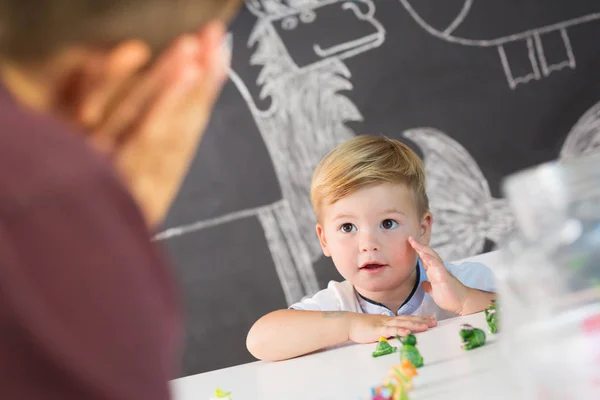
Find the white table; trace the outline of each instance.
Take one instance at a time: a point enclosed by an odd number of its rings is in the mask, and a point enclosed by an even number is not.
[[[256,362],[173,380],[172,385],[175,400],[209,400],[217,387],[232,392],[232,400],[348,400],[369,399],[371,387],[381,384],[388,374],[391,366],[399,363],[398,353],[377,358],[370,357],[376,344],[351,344],[281,362]],[[514,399],[519,389],[509,371],[501,367],[501,347],[497,342],[499,336],[489,334],[483,313],[441,321],[436,328],[416,335],[419,349],[426,364],[418,370],[419,374],[414,380],[414,388],[410,395],[411,400],[428,399],[432,400],[471,399]],[[469,351],[462,350],[459,332],[461,323],[469,323],[484,330],[488,339],[486,346]],[[492,268],[499,256],[496,252],[470,259],[484,262]],[[401,346],[396,339],[389,341],[394,346]]]

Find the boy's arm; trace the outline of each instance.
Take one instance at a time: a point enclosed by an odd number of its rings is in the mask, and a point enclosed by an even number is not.
[[[358,343],[374,343],[382,336],[388,338],[398,335],[404,336],[412,332],[419,332],[435,326],[436,322],[432,317],[411,315],[394,317],[381,315],[373,315],[342,311],[311,311],[287,309],[272,312],[259,319],[250,330],[247,339],[247,347],[251,354],[260,360],[277,361],[295,357],[350,341]]]
[[[493,292],[489,292],[467,287],[466,286],[467,293],[463,305],[459,311],[458,314],[462,316],[467,315],[479,312],[487,308],[492,300],[497,299],[497,294]]]
[[[275,361],[292,358],[349,341],[351,320],[360,314],[343,311],[309,311],[289,309],[283,309],[269,313],[258,320],[249,331],[247,338],[247,347],[250,353],[255,357],[262,360]]]

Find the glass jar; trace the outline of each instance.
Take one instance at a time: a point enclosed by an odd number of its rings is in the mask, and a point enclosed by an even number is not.
[[[501,310],[500,317],[503,353],[510,367],[514,369],[523,389],[521,398],[531,400],[575,399],[580,400],[600,398],[600,153],[576,159],[547,163],[509,176],[503,184],[503,190],[515,214],[518,230],[509,241],[502,246],[503,266],[497,273],[501,294]]]

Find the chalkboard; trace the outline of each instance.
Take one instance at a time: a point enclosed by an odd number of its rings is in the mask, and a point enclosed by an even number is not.
[[[170,253],[182,291],[187,330],[182,376],[252,361],[244,346],[247,332],[254,321],[267,312],[284,307],[325,287],[330,279],[341,279],[329,259],[322,257],[314,229],[315,222],[308,196],[309,177],[320,158],[338,143],[359,134],[381,134],[404,141],[423,157],[428,175],[427,188],[434,217],[432,245],[448,262],[494,248],[510,234],[515,221],[499,189],[502,178],[520,169],[557,158],[573,157],[600,149],[600,2],[593,0],[511,0],[497,1],[453,0],[249,0],[230,28],[229,44],[233,53],[232,69],[192,168],[163,228],[155,237]]]

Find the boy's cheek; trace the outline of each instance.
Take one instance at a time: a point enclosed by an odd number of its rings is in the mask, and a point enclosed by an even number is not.
[[[401,249],[412,249],[407,239],[412,235],[407,229],[397,229],[393,235],[388,235],[388,244],[393,245],[394,248]]]
[[[328,248],[331,253],[332,258],[335,260],[340,260],[348,256],[349,245],[343,241],[338,240],[334,239],[329,239]]]
[[[416,252],[409,243],[408,240],[409,235],[403,235],[395,239],[392,245],[388,246],[388,254],[393,258],[397,260],[407,262],[417,258]]]

